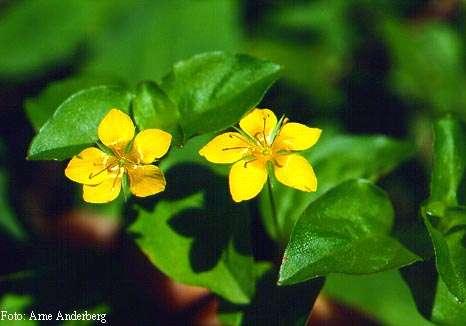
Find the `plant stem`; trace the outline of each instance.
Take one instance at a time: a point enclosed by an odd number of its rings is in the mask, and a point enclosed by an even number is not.
[[[273,223],[273,226],[275,230],[275,234],[281,246],[282,244],[283,246],[282,239],[283,241],[282,236],[280,231],[280,227],[277,214],[276,205],[275,199],[273,193],[273,187],[270,175],[269,173],[269,177],[267,181],[268,185],[268,190],[270,203],[271,207]]]

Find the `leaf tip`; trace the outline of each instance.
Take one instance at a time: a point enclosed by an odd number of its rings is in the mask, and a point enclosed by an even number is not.
[[[282,262],[279,272],[278,279],[276,283],[279,287],[280,286],[290,285],[290,275],[287,274],[290,274],[286,272],[284,262]]]

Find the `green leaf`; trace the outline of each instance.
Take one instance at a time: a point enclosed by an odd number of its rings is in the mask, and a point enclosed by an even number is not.
[[[361,311],[374,317],[381,323],[388,326],[408,325],[413,326],[427,326],[432,324],[423,318],[417,311],[409,290],[400,277],[398,271],[389,271],[371,275],[331,275],[327,277],[323,292],[327,296]]]
[[[102,74],[116,74],[127,81],[158,80],[168,71],[175,62],[206,51],[238,51],[241,35],[238,22],[240,20],[237,2],[226,0],[213,0],[193,1],[179,0],[163,1],[139,0],[137,1],[120,1],[119,5],[125,7],[110,22],[110,26],[90,41],[90,59],[84,66],[84,71]],[[115,1],[108,2],[113,5]]]
[[[106,5],[95,1],[83,0],[71,0],[67,1],[55,0],[37,0],[35,1],[16,1],[6,6],[6,11],[2,13],[2,23],[0,27],[0,59],[0,76],[4,78],[11,78],[21,76],[30,73],[36,73],[40,70],[49,67],[61,60],[71,57],[72,53],[77,47],[79,42],[84,41],[89,30],[100,20],[101,8]]]
[[[276,62],[284,67],[284,78],[310,98],[313,103],[318,103],[312,110],[339,108],[344,99],[344,94],[339,86],[339,82],[347,71],[351,63],[351,44],[350,40],[354,39],[354,28],[347,21],[349,2],[344,0],[322,1],[282,4],[265,16],[264,22],[247,44],[250,53]]]
[[[181,132],[179,124],[180,116],[177,106],[170,100],[163,90],[159,87],[157,83],[150,81],[142,82],[138,85],[135,97],[132,104],[133,115],[136,123],[141,130],[151,128],[158,128],[171,133],[175,140],[174,142],[177,143],[181,142],[182,138]]]
[[[219,52],[212,52],[198,55],[187,60],[178,62],[173,69],[162,81],[161,87],[177,105],[181,116],[180,123],[186,140],[198,134],[222,130],[234,124],[249,110],[259,103],[266,91],[279,75],[280,67],[272,62],[260,60],[246,55],[232,55]]]
[[[0,298],[0,311],[6,311],[10,314],[18,313],[24,315],[22,320],[9,321],[8,324],[19,326],[24,326],[39,325],[38,321],[30,320],[29,319],[30,308],[33,302],[33,298],[27,295],[7,294]]]
[[[441,205],[445,207],[458,205],[457,192],[463,178],[466,164],[466,146],[465,137],[466,133],[461,122],[450,116],[448,116],[437,121],[434,125],[434,142],[433,167],[431,185],[431,195],[429,201],[432,209]],[[439,215],[443,212],[435,212]]]
[[[466,235],[466,207],[457,206],[459,196],[458,189],[464,174],[464,138],[465,132],[461,123],[449,116],[437,120],[434,125],[434,140],[433,167],[431,185],[431,196],[427,202],[421,209],[422,218],[430,236],[434,248],[435,258],[435,267],[433,261],[426,262],[417,267],[413,265],[406,269],[403,274],[412,290],[419,308],[426,317],[439,324],[452,325],[462,324],[466,318],[466,249],[464,243]],[[432,275],[427,280],[425,275]]]
[[[49,84],[45,90],[41,92],[38,96],[27,100],[25,104],[25,110],[29,120],[37,132],[53,114],[59,105],[65,101],[69,97],[80,90],[100,85],[112,84],[116,82],[114,78],[98,76],[86,75],[58,81]]]
[[[0,168],[0,233],[5,232],[16,240],[20,240],[21,241],[27,239],[27,234],[15,215],[9,206],[7,202],[8,197],[6,189],[7,181],[4,170]]]
[[[451,226],[450,230],[443,233],[431,223],[431,219],[436,218],[429,216],[426,212],[424,215],[424,221],[428,230],[434,246],[435,256],[438,273],[448,289],[459,301],[463,302],[466,298],[466,249],[464,245],[464,240],[466,237],[466,210],[463,210],[462,219],[455,222],[459,224]]]
[[[383,27],[389,50],[391,54],[393,65],[390,76],[391,81],[396,91],[410,101],[415,100],[425,103],[437,112],[448,112],[455,111],[464,116],[464,108],[466,104],[466,94],[464,90],[466,86],[466,79],[463,72],[464,66],[464,45],[461,40],[461,36],[446,24],[428,22],[420,24],[401,23],[393,21],[386,21]]]
[[[166,173],[166,179],[170,181],[165,192],[158,197],[135,201],[134,208],[137,218],[129,229],[135,236],[136,243],[152,263],[159,269],[173,279],[179,282],[206,287],[229,301],[240,304],[248,303],[254,294],[255,273],[253,269],[254,263],[250,246],[249,227],[250,219],[246,205],[235,205],[230,198],[226,185],[228,180],[213,173],[209,168],[191,162],[181,154],[178,161],[172,156],[169,170]],[[188,143],[186,147],[192,146]]]
[[[463,324],[466,319],[466,302],[461,302],[456,299],[451,293],[443,281],[439,278],[437,285],[436,292],[436,296],[431,317],[431,320],[435,323],[441,325],[449,325],[454,326]]]
[[[413,295],[418,309],[424,317],[439,325],[449,325],[454,326],[463,324],[466,319],[466,302],[460,302],[448,289],[442,279],[438,274],[433,260],[428,260],[411,265],[406,267],[401,270],[403,278],[408,284],[411,289]]]
[[[107,112],[112,108],[118,108],[128,113],[131,99],[133,95],[123,88],[116,86],[99,86],[83,90],[74,94],[59,106],[54,114],[40,130],[30,145],[28,158],[34,160],[51,160],[49,159],[62,160],[68,158],[76,154],[81,150],[97,141],[97,131],[98,125]]]
[[[324,279],[319,279],[295,285],[283,287],[277,286],[276,282],[278,270],[269,266],[266,270],[261,272],[258,278],[256,293],[251,303],[246,306],[236,306],[226,302],[221,302],[220,307],[220,318],[223,323],[227,325],[306,325],[306,322],[314,303],[324,283]]]
[[[18,220],[10,206],[8,202],[8,191],[7,187],[8,185],[7,172],[4,168],[0,166],[0,233],[6,232],[7,235],[13,238],[18,241],[26,240],[28,236],[22,225]],[[3,143],[0,141],[0,161],[3,161],[4,155],[5,157]]]
[[[270,205],[268,190],[265,188],[260,199],[260,207],[266,228],[270,235],[275,239],[281,239],[285,244],[288,239],[294,224],[309,205],[327,191],[340,183],[353,178],[365,178],[374,181],[390,171],[400,163],[410,157],[413,153],[413,148],[410,144],[383,136],[359,136],[327,135],[324,129],[322,139],[310,150],[302,153],[312,165],[317,176],[318,182],[318,188],[316,193],[306,193],[282,185],[274,181],[274,196],[277,207],[277,217],[279,228],[278,233],[272,219],[273,217]]]
[[[197,136],[191,139],[183,146],[172,146],[169,152],[163,158],[160,163],[160,166],[163,171],[167,170],[176,165],[181,163],[188,164],[196,164],[205,166],[219,175],[226,176],[228,175],[230,167],[228,165],[216,164],[212,164],[203,157],[199,155],[199,150],[213,138],[216,134],[204,134],[206,135]]]
[[[419,259],[416,255],[407,250],[394,238],[389,236],[393,221],[394,213],[391,203],[384,192],[366,180],[350,180],[336,187],[311,204],[306,210],[296,224],[285,252],[280,271],[279,284],[291,284],[304,281],[308,279],[333,273],[360,274],[367,274],[400,267],[411,263]]]
[[[33,300],[32,297],[24,295],[6,294],[8,295],[3,296],[1,300],[0,299],[1,305],[0,303],[1,308],[8,310],[16,311],[20,311],[24,309],[26,307],[32,304]]]
[[[434,142],[433,167],[431,185],[431,195],[427,203],[421,211],[424,222],[428,230],[434,247],[436,267],[441,279],[450,292],[460,301],[464,301],[466,297],[466,250],[464,244],[464,238],[466,234],[466,208],[456,206],[458,202],[458,189],[464,176],[466,147],[464,140],[466,132],[460,121],[448,116],[437,120],[434,125]]]

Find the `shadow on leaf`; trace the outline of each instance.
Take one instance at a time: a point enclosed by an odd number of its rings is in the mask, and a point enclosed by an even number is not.
[[[198,273],[208,271],[215,267],[228,250],[228,246],[231,242],[237,252],[244,255],[250,255],[250,246],[248,234],[249,230],[248,204],[237,204],[233,202],[228,191],[228,181],[224,178],[213,173],[209,168],[194,164],[180,164],[172,167],[166,174],[167,186],[165,191],[157,196],[145,199],[133,199],[133,203],[152,213],[159,202],[175,202],[196,194],[203,193],[202,205],[185,209],[171,216],[167,221],[171,229],[178,234],[193,239],[189,254],[191,266],[194,272]],[[137,212],[133,209],[131,220],[135,218]],[[142,236],[132,233],[133,238]]]
[[[303,325],[307,324],[307,319],[317,297],[324,284],[324,278],[320,278],[289,286],[278,286],[276,283],[278,276],[278,269],[272,268],[263,274],[258,281],[255,295],[250,305],[246,306],[239,306],[223,300],[220,304],[220,309],[222,313],[231,314],[237,312],[243,312],[243,325]]]

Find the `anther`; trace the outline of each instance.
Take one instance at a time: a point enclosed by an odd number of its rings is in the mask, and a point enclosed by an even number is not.
[[[257,160],[255,159],[251,159],[253,160],[245,161],[244,166],[244,168],[247,168],[247,164],[248,164],[252,162]]]

